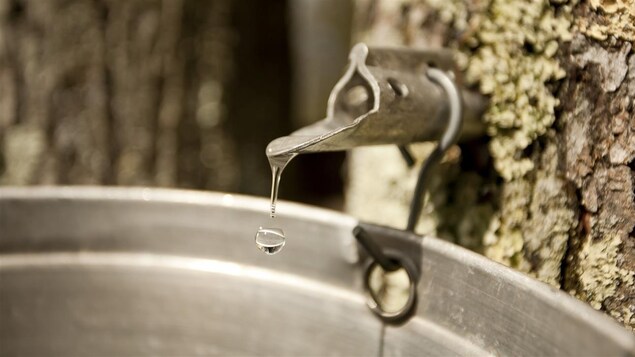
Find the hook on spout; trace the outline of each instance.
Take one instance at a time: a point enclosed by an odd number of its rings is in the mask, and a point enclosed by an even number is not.
[[[388,251],[375,241],[375,237],[360,225],[353,230],[353,234],[359,244],[370,259],[371,263],[366,266],[364,277],[364,282],[369,298],[367,302],[370,309],[386,323],[401,323],[405,321],[412,315],[416,305],[417,298],[416,289],[419,273],[416,267],[420,266],[421,254],[405,255],[403,249]],[[434,150],[422,165],[412,199],[406,232],[416,237],[414,231],[421,211],[427,179],[431,170],[440,160],[448,149],[457,139],[462,127],[462,103],[459,90],[450,76],[442,70],[431,68],[426,73],[427,77],[439,85],[447,94],[449,106],[448,120],[446,129]],[[408,298],[402,307],[393,311],[387,311],[383,306],[378,295],[372,290],[370,282],[371,272],[377,265],[385,272],[393,272],[405,267],[409,282],[408,293]],[[411,246],[407,249],[412,251],[413,239],[409,239],[408,236],[396,235],[402,239],[406,238],[403,243]],[[403,153],[409,155],[406,147],[402,145]]]
[[[418,220],[422,209],[424,194],[429,174],[432,169],[442,158],[444,154],[456,141],[461,131],[463,120],[461,95],[455,83],[446,72],[431,67],[427,72],[427,76],[443,88],[447,95],[449,106],[449,117],[447,126],[443,135],[435,148],[423,164],[420,170],[417,182],[414,190],[410,208],[409,216],[406,230],[414,232]]]

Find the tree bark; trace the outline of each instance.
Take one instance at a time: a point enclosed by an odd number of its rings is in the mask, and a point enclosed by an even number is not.
[[[457,61],[464,70],[465,80],[490,97],[490,107],[484,117],[489,139],[461,144],[448,154],[438,169],[418,229],[456,242],[562,289],[604,311],[632,330],[635,326],[635,102],[635,56],[633,46],[635,39],[635,5],[631,0],[582,2],[561,0],[543,1],[490,0],[486,1],[417,1],[357,0],[356,5],[357,40],[377,45],[404,45],[412,47],[450,47],[457,50]],[[347,201],[348,210],[360,217],[402,227],[416,170],[406,170],[394,148],[370,148],[352,153],[349,165],[350,177]],[[379,161],[387,168],[371,180],[357,173]],[[419,145],[422,161],[430,146]]]
[[[290,130],[288,115],[288,77],[284,1],[258,11],[245,2],[226,0],[0,0],[0,184],[98,184],[172,186],[233,191],[248,187],[252,193],[267,194],[270,175],[263,152],[267,141]],[[262,163],[250,166],[240,165],[239,156],[258,157]],[[269,62],[245,52],[250,50],[269,53]],[[248,92],[244,86],[270,83],[268,91],[259,86]],[[267,127],[251,131],[249,124],[255,122]],[[259,113],[258,121],[246,108]],[[265,77],[274,77],[276,82],[264,81]],[[279,63],[276,67],[258,63]],[[241,75],[252,68],[251,76]]]

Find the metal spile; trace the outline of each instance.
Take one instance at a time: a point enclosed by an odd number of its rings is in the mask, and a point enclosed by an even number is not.
[[[427,74],[429,69],[434,68],[453,75],[460,88],[460,79],[456,73],[451,50],[416,51],[406,49],[370,48],[360,43],[353,47],[349,56],[349,65],[344,75],[332,90],[328,102],[326,119],[298,130],[289,135],[275,139],[267,146],[267,156],[272,157],[294,154],[346,150],[360,146],[386,144],[404,145],[415,142],[438,140],[445,131],[450,103],[447,95]],[[486,105],[485,99],[477,93],[469,90],[461,90],[464,127],[462,133],[463,137],[473,137],[482,133],[482,126],[479,119]]]

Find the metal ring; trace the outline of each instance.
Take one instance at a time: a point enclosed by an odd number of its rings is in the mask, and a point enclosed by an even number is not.
[[[400,324],[408,320],[416,312],[417,298],[416,288],[418,277],[415,268],[408,259],[402,259],[400,254],[395,251],[388,251],[383,254],[388,257],[397,265],[404,269],[408,276],[409,280],[408,299],[403,307],[397,311],[391,312],[383,310],[377,296],[370,287],[370,280],[372,272],[376,268],[381,268],[381,265],[376,261],[370,259],[365,268],[363,277],[365,290],[367,295],[367,305],[371,311],[386,323],[393,324]]]

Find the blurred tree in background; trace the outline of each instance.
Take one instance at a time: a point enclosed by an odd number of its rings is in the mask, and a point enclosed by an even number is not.
[[[172,186],[267,194],[271,174],[263,153],[268,140],[291,131],[289,116],[289,67],[285,2],[259,2],[219,0],[0,0],[0,183],[14,185],[37,184],[91,184]],[[287,193],[294,188],[290,182]]]

